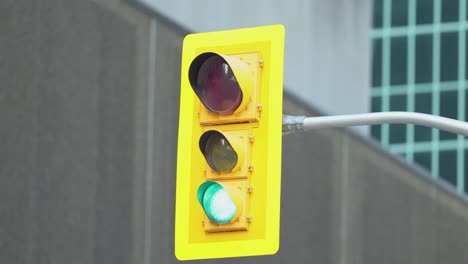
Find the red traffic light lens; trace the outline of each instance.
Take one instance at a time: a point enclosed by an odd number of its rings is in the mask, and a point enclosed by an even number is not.
[[[193,61],[189,71],[189,78],[195,92],[201,101],[208,110],[223,115],[232,115],[242,102],[242,91],[236,78],[229,64],[220,56],[214,53],[204,53],[199,56]]]

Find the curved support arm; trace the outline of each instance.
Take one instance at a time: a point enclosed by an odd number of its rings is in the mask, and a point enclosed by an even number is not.
[[[374,113],[371,113],[344,115],[332,116],[307,117],[299,116],[300,117],[283,115],[283,135],[297,131],[301,131],[319,128],[355,126],[383,124],[389,123],[392,124],[396,123],[401,124],[412,124],[430,127],[462,135],[468,137],[468,123],[457,120],[428,114],[409,112],[378,112]]]

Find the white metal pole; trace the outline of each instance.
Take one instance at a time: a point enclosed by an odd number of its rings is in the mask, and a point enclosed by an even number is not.
[[[356,126],[382,124],[388,123],[392,124],[396,123],[401,124],[412,124],[430,127],[439,129],[468,137],[468,123],[457,120],[428,114],[409,112],[377,112],[375,113],[353,114],[349,115],[327,116],[310,117],[298,116],[293,116],[283,115],[283,134],[288,134],[297,131],[301,131],[320,128]]]

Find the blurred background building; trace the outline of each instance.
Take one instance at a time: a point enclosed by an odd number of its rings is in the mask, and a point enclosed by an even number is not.
[[[70,264],[179,263],[174,255],[174,211],[176,155],[179,102],[181,49],[184,36],[192,32],[282,23],[286,26],[286,47],[284,113],[296,115],[314,115],[365,112],[371,110],[415,110],[465,119],[466,0],[382,1],[374,3],[370,0],[222,1],[16,0],[2,0],[0,4],[0,263],[27,264],[66,263]],[[186,263],[357,263],[468,263],[468,200],[462,193],[466,156],[463,138],[419,127],[385,126],[372,128],[372,134],[383,146],[369,137],[366,130],[326,129],[283,136],[280,251],[271,256],[199,261]],[[413,160],[432,170],[432,174],[413,164]],[[448,3],[455,3],[455,13]]]
[[[372,100],[372,111],[413,111],[432,114],[462,120],[468,120],[468,110],[467,105],[468,93],[466,80],[468,76],[467,59],[467,27],[467,0],[374,0],[373,13],[373,25],[371,33],[372,45],[372,88],[370,92]],[[381,125],[372,127],[371,134],[393,153],[401,156],[408,161],[413,161],[430,170],[433,177],[442,179],[455,186],[460,193],[466,192],[468,187],[468,144],[464,137],[424,127],[409,125]]]

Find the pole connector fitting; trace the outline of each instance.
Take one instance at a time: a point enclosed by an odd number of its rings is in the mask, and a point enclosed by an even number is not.
[[[283,130],[283,135],[285,135],[298,131],[304,131],[304,122],[305,116],[299,116],[283,115],[282,121],[283,125],[282,132]]]

